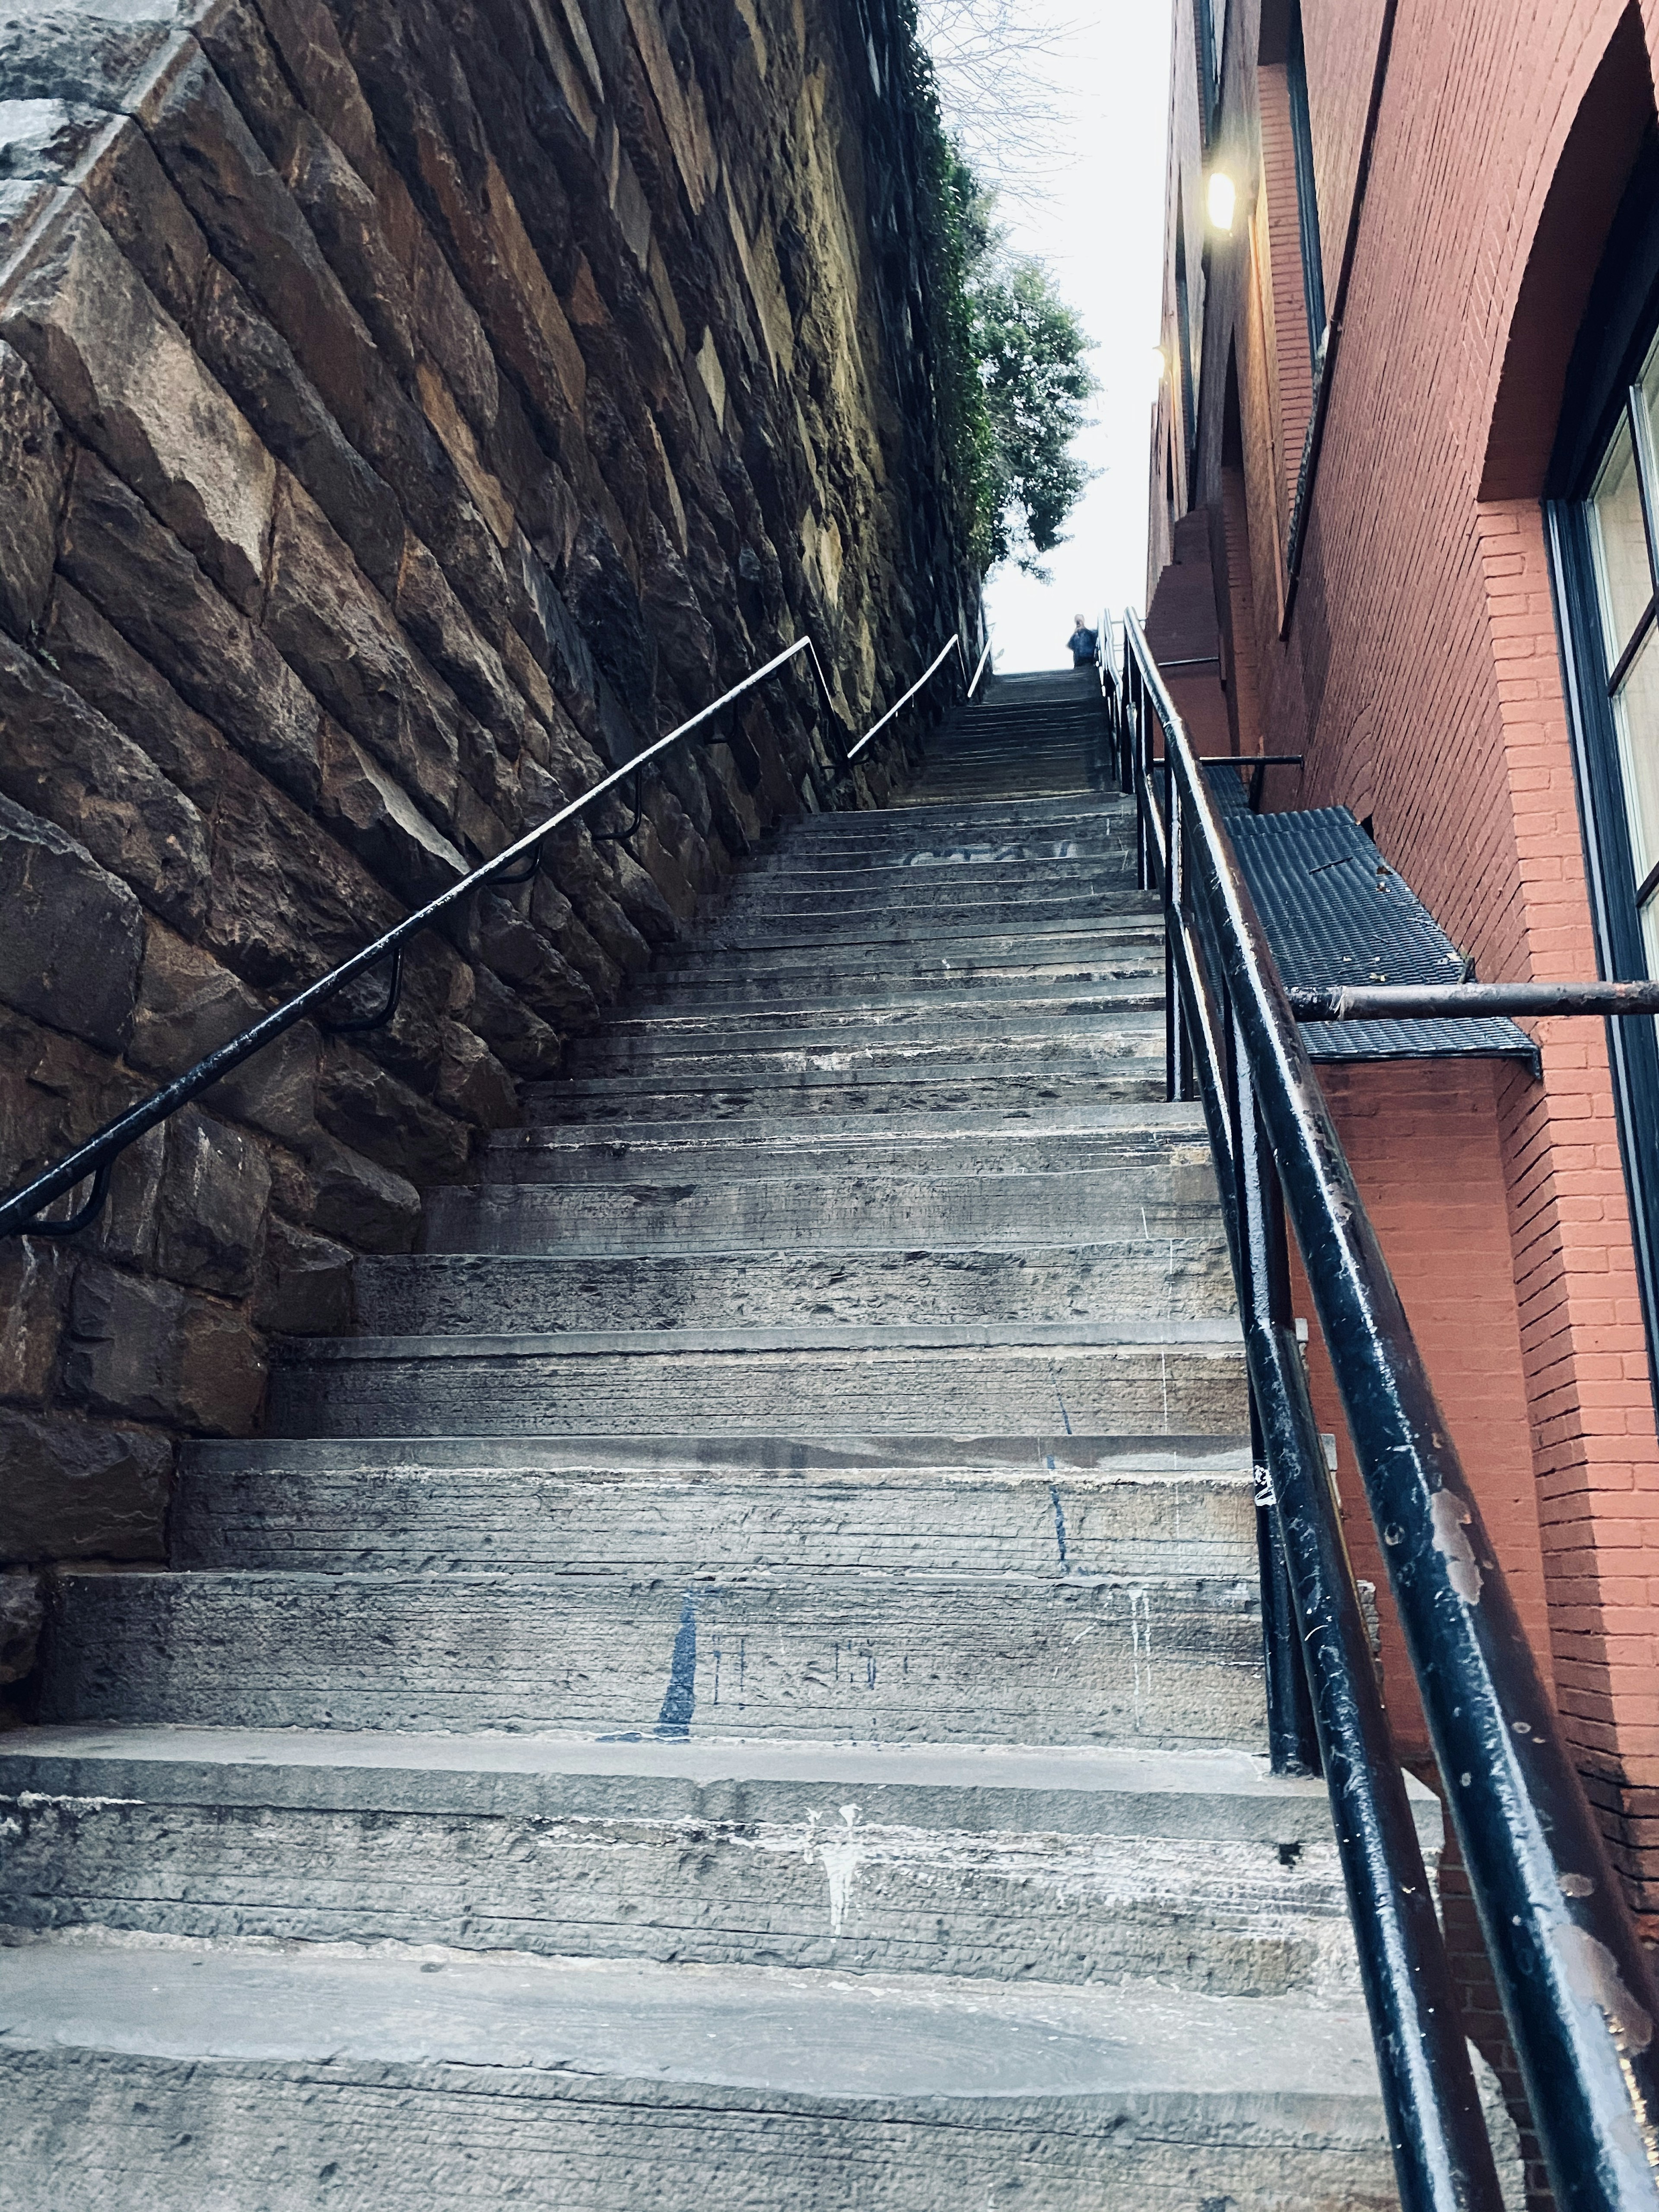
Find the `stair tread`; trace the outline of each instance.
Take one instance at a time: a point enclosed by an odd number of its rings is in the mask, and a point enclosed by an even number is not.
[[[1243,1345],[1237,1316],[1169,1320],[1140,1317],[1058,1323],[937,1323],[732,1328],[576,1330],[286,1340],[289,1364],[430,1358],[531,1356],[552,1353],[574,1358],[630,1353],[664,1357],[741,1356],[760,1352],[805,1352],[1012,1350],[1177,1348],[1197,1357],[1240,1354]]]
[[[1154,2094],[1207,2106],[1218,2099],[1247,2100],[1257,2124],[1307,2125],[1305,2108],[1379,2097],[1364,2008],[1298,1999],[1200,1997],[1156,1985],[991,1984],[977,1978],[780,1968],[475,1954],[421,1945],[356,1952],[352,1946],[46,1940],[22,1942],[9,1953],[0,2051],[112,2050],[161,2058],[414,2067],[446,2064],[578,2081],[629,2081],[639,2097],[678,2106],[690,2086],[890,2109],[913,2100],[945,2119],[980,2101],[1028,2118],[1032,2109]]]

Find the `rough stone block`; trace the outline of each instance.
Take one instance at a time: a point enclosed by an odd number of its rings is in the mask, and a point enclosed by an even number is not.
[[[253,306],[238,281],[216,264],[204,287],[193,332],[205,358],[249,417],[272,453],[290,469],[317,501],[377,589],[389,596],[395,589],[404,533],[403,518],[395,496],[347,440],[285,342]]]
[[[568,1033],[588,1029],[597,1021],[598,1006],[589,984],[503,897],[486,890],[476,894],[470,937],[478,956],[499,976],[514,985],[533,1012]]]
[[[485,966],[476,968],[476,989],[465,1018],[514,1075],[530,1079],[544,1079],[558,1073],[562,1054],[562,1040],[556,1031],[532,1012],[523,1000]]]
[[[333,139],[306,115],[298,116],[290,130],[283,170],[284,178],[348,296],[400,377],[413,378],[416,363],[416,307],[408,274],[386,233],[375,194]]]
[[[6,736],[0,755],[0,790],[19,805],[50,820],[84,844],[95,860],[136,890],[151,908],[188,935],[199,930],[207,911],[209,857],[207,828],[196,806],[168,781],[143,750],[46,669],[35,656],[0,635],[0,717]]]
[[[0,325],[66,420],[143,497],[245,611],[258,605],[275,489],[276,465],[252,428],[92,213],[82,205],[54,226],[24,273],[14,280]]]
[[[453,821],[459,760],[459,714],[455,702],[412,653],[392,617],[315,503],[292,478],[284,478],[272,543],[270,585],[264,624],[281,651],[334,716],[422,798],[442,826]]]
[[[162,1077],[173,1077],[252,1024],[266,1008],[244,984],[212,957],[159,927],[149,930],[128,1059]],[[301,1022],[204,1095],[206,1104],[291,1143],[303,1140],[316,1130],[313,1103],[319,1040],[314,1026]]]
[[[444,1051],[435,1096],[441,1108],[488,1130],[515,1124],[520,1119],[517,1091],[511,1075],[477,1036],[454,1021],[444,1024]]]
[[[205,58],[182,70],[144,118],[147,133],[169,176],[222,261],[260,305],[349,434],[363,398],[387,380],[374,356],[374,342],[328,265],[292,194],[267,157]]]
[[[64,1360],[63,1382],[69,1398],[94,1413],[150,1421],[167,1427],[220,1436],[246,1434],[256,1422],[264,1393],[266,1368],[257,1339],[238,1315],[166,1283],[118,1272],[96,1263],[85,1263],[76,1276],[70,1305],[71,1337]]]
[[[399,907],[346,849],[319,833],[314,817],[303,813],[235,755],[228,756],[215,823],[213,892],[204,942],[238,972],[258,986],[288,992],[354,953],[402,916]]]
[[[464,855],[420,811],[404,787],[337,724],[325,717],[322,732],[322,792],[318,808],[319,816],[384,880],[416,904],[433,897],[468,871]]]
[[[54,1376],[70,1286],[72,1263],[61,1243],[50,1238],[10,1238],[0,1245],[0,1397],[38,1405],[47,1396]]]
[[[99,1427],[81,1419],[39,1419],[0,1407],[0,1560],[41,1561],[96,1558],[137,1560],[162,1557],[173,1452],[167,1438],[143,1430]]]
[[[470,1149],[466,1128],[405,1086],[375,1060],[339,1039],[325,1046],[318,1094],[318,1119],[336,1136],[360,1148],[385,1167],[405,1171],[425,1181],[453,1180],[464,1171]]]
[[[0,904],[6,923],[0,933],[0,1000],[112,1052],[125,1044],[131,1020],[144,932],[139,902],[127,886],[97,864],[87,849],[56,827],[0,797]]]
[[[477,630],[435,560],[419,541],[411,538],[405,547],[396,600],[397,617],[463,702],[492,733],[509,758],[515,758],[522,747],[527,718],[523,702],[493,646]]]
[[[399,1252],[411,1249],[421,1224],[421,1195],[412,1183],[331,1137],[323,1134],[307,1145],[303,1167],[283,1160],[274,1163],[274,1196],[283,1213],[366,1252]]]
[[[271,640],[216,591],[184,545],[157,521],[130,489],[88,454],[77,464],[68,508],[61,561],[69,576],[138,653],[161,672],[191,704],[302,805],[311,805],[318,793],[319,708]]]
[[[140,274],[151,292],[183,329],[195,337],[196,306],[203,283],[212,265],[212,256],[202,232],[171,185],[141,129],[130,121],[118,131],[110,145],[81,178],[79,187],[112,239]]]
[[[33,1670],[45,1616],[44,1586],[40,1577],[21,1568],[0,1571],[0,1685],[21,1681]]]
[[[297,1228],[273,1213],[267,1224],[263,1264],[252,1309],[254,1322],[263,1330],[276,1334],[337,1335],[349,1333],[352,1324],[352,1254],[344,1246]]]
[[[374,118],[342,43],[337,25],[323,0],[260,0],[260,14],[289,76],[318,121],[363,176],[369,176],[380,158]]]
[[[27,640],[43,617],[51,585],[58,526],[70,474],[70,451],[63,424],[15,349],[0,343],[0,477],[7,494],[0,507],[0,621],[15,637]]]
[[[263,1152],[253,1139],[187,1107],[166,1124],[166,1167],[157,1222],[155,1261],[161,1273],[176,1280],[236,1298],[252,1290],[255,1278],[271,1179]]]
[[[38,647],[68,686],[139,745],[165,776],[199,807],[212,809],[226,748],[224,739],[67,580],[60,574],[54,581]]]
[[[119,6],[88,5],[85,0],[45,0],[45,4],[14,7],[0,18],[0,80],[15,98],[63,98],[110,110],[120,109],[140,74],[156,64],[178,33],[179,9],[173,0],[130,0]]]

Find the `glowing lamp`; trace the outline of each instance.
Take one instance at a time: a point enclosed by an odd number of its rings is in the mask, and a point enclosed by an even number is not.
[[[1233,180],[1224,172],[1217,170],[1210,174],[1207,187],[1207,210],[1211,224],[1218,232],[1230,234],[1233,223],[1236,204],[1236,189]]]

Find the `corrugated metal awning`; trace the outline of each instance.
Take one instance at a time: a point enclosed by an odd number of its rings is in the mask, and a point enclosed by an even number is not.
[[[1426,908],[1345,807],[1252,815],[1237,800],[1244,779],[1230,766],[1206,769],[1285,983],[1291,987],[1321,988],[1364,982],[1449,983],[1471,980],[1465,961]],[[1474,1056],[1522,1058],[1536,1066],[1536,1048],[1521,1028],[1505,1018],[1462,1021],[1416,1019],[1304,1024],[1302,1032],[1313,1060],[1328,1061]]]

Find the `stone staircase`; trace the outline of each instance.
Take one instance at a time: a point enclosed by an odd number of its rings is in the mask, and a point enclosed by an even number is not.
[[[1241,1341],[1200,1116],[1163,1102],[1161,952],[1153,903],[1134,889],[1129,808],[1103,781],[1091,678],[1005,678],[943,734],[902,805],[804,822],[744,874],[725,908],[491,1147],[480,1182],[433,1195],[422,1253],[361,1264],[356,1337],[291,1346],[263,1440],[190,1447],[174,1501],[168,1571],[65,1576],[49,1641],[40,1726],[0,1740],[0,2205],[9,2212],[555,2205],[578,2212],[677,2212],[695,2203],[847,2212],[1018,2203],[1026,2212],[1327,2212],[1395,2201],[1323,1785],[1267,1775]],[[1437,1808],[1418,1792],[1425,1850],[1438,1848]]]

